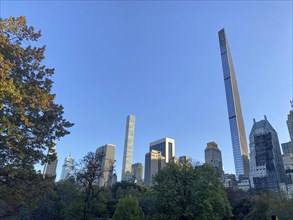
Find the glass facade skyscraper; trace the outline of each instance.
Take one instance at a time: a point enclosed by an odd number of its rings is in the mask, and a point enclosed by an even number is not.
[[[241,108],[236,78],[233,64],[229,46],[224,29],[223,29],[218,32],[220,47],[221,55],[223,71],[226,94],[226,97],[228,109],[228,115],[229,119],[231,136],[233,152],[235,168],[237,178],[242,177],[249,177],[249,157],[246,138]]]
[[[134,115],[130,115],[127,117],[126,130],[125,136],[124,151],[122,169],[122,175],[121,180],[128,180],[131,178],[132,164],[132,157],[133,149],[134,137],[135,121],[135,117]]]

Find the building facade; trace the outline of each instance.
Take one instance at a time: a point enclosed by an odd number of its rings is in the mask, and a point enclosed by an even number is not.
[[[99,178],[98,181],[97,185],[100,187],[106,186],[110,186],[112,184],[113,180],[112,180],[114,173],[114,168],[115,154],[115,150],[116,146],[112,144],[106,144],[106,145],[99,147],[96,151],[96,157],[102,157],[101,162],[99,165],[103,171],[104,173],[103,177]]]
[[[58,161],[58,159],[57,154],[55,160],[49,162],[49,161],[46,162],[44,166],[43,175],[44,179],[46,177],[55,177],[56,179],[56,172]],[[48,153],[48,157],[52,156],[54,153],[55,155],[56,145],[52,146],[54,147],[49,148]]]
[[[132,175],[136,180],[141,181],[143,178],[143,164],[141,163],[136,163],[132,165]]]
[[[124,147],[124,151],[122,169],[122,174],[121,179],[122,181],[129,180],[129,176],[131,179],[131,172],[133,148],[134,140],[135,119],[135,116],[133,115],[129,115],[127,118],[126,127],[125,140]]]
[[[229,121],[233,152],[234,160],[236,174],[237,180],[241,176],[249,177],[249,157],[246,138],[244,125],[239,95],[237,83],[233,64],[229,46],[224,29],[223,29],[218,32],[219,37],[221,56],[225,87],[228,112]]]
[[[292,144],[293,142],[293,110],[290,110],[290,111],[287,118],[287,124],[290,137]],[[293,109],[293,105],[291,101],[292,107]]]
[[[288,154],[293,153],[293,148],[292,143],[290,140],[289,142],[283,143],[281,144],[282,148],[283,154]]]
[[[180,156],[179,158],[179,162],[182,164],[187,164],[187,165],[191,163],[191,158],[188,156]]]
[[[73,159],[69,156],[65,158],[63,168],[62,166],[61,180],[65,180],[69,178],[72,171],[73,165]]]
[[[224,173],[223,168],[221,151],[219,149],[216,143],[214,142],[211,142],[207,143],[207,146],[205,150],[205,163],[214,168],[218,174],[219,178],[223,181],[224,181]]]
[[[277,133],[271,125],[265,116],[264,120],[256,122],[255,120],[249,137],[250,143],[250,178],[251,186],[256,188],[260,188],[267,189],[271,191],[278,191],[282,188],[285,183],[285,174],[284,167],[281,155],[280,147]]]
[[[147,186],[151,186],[152,184],[153,176],[160,170],[165,167],[166,163],[166,159],[162,154],[160,151],[154,150],[150,150],[150,152],[145,155],[145,173],[144,184]]]
[[[175,155],[175,140],[170,138],[169,138],[166,137],[159,140],[155,141],[151,143],[150,144],[150,152],[153,150],[160,151],[163,157],[164,156],[165,158],[165,162],[168,163]]]

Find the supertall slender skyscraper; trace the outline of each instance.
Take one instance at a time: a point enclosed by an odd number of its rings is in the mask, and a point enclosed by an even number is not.
[[[241,176],[249,177],[249,157],[246,138],[241,108],[240,101],[236,79],[234,68],[231,55],[229,46],[224,29],[219,31],[219,38],[221,55],[223,71],[227,102],[230,127],[231,137],[233,150],[235,169],[237,178]]]
[[[133,115],[129,115],[127,118],[126,129],[125,138],[124,151],[122,169],[122,175],[121,180],[127,180],[131,178],[132,166],[132,158],[133,148],[134,138],[135,120],[135,116]]]

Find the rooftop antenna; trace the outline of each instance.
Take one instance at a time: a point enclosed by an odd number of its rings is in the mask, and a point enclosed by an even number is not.
[[[293,100],[290,100],[291,107],[293,110]]]

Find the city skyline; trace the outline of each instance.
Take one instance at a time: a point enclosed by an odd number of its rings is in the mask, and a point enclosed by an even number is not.
[[[70,152],[73,159],[78,160],[104,143],[112,143],[116,145],[116,168],[118,178],[121,178],[125,117],[132,112],[137,118],[133,162],[143,162],[145,154],[149,149],[149,142],[168,135],[176,140],[176,155],[189,155],[193,160],[204,162],[204,149],[207,142],[215,141],[221,148],[225,173],[235,173],[223,81],[217,34],[223,26],[228,33],[230,47],[233,49],[233,61],[237,74],[246,134],[251,130],[253,118],[260,118],[266,114],[278,133],[281,144],[290,140],[286,124],[287,116],[290,109],[292,69],[292,2],[116,2],[31,2],[1,1],[1,17],[26,15],[28,24],[42,30],[42,36],[37,45],[46,45],[45,65],[55,69],[53,92],[57,94],[56,102],[64,106],[65,118],[75,123],[69,135],[57,142],[56,151],[61,162]],[[62,166],[59,162],[57,169],[57,181],[60,177]]]

